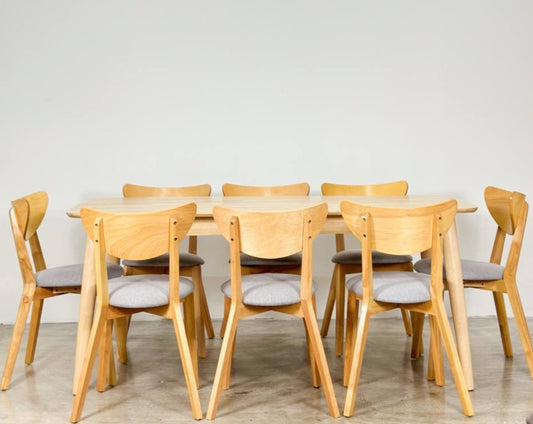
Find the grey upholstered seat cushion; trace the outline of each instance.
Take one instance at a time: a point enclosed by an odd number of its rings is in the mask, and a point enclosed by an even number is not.
[[[169,254],[167,253],[157,257],[145,260],[123,260],[123,266],[142,267],[169,267]],[[204,260],[200,256],[189,253],[180,253],[179,256],[180,267],[190,267],[204,264]]]
[[[242,291],[243,303],[247,305],[260,306],[278,306],[294,304],[300,302],[300,275],[273,273],[264,273],[265,274],[242,275]],[[221,285],[221,289],[226,297],[231,298],[231,281],[227,281]],[[315,283],[313,282],[312,292],[315,293],[316,289]]]
[[[111,306],[127,308],[144,308],[162,306],[168,304],[169,300],[169,279],[168,275],[160,275],[146,274],[142,275],[125,276],[109,281],[108,285],[109,295],[109,303]],[[191,280],[185,277],[180,277],[179,284],[179,292],[180,298],[185,298],[193,292],[194,286]]]
[[[359,250],[353,249],[349,249],[337,253],[331,258],[332,262],[337,264],[356,265],[360,265],[362,260],[362,252]],[[372,251],[372,260],[373,264],[385,264],[408,263],[412,261],[413,259],[411,255],[393,255],[375,251]]]
[[[279,258],[271,259],[267,259],[259,258],[242,253],[241,252],[240,258],[241,262],[241,266],[296,266],[301,265],[302,257],[301,253],[297,253],[289,256]]]
[[[504,267],[500,265],[486,262],[467,260],[461,260],[461,265],[463,277],[464,280],[477,281],[486,281],[501,280],[503,277]],[[431,265],[431,259],[423,259],[415,263],[414,267],[417,272],[428,274],[430,273]],[[444,278],[446,278],[445,271],[443,271]]]
[[[82,282],[83,264],[76,264],[74,265],[69,265],[45,269],[36,273],[35,274],[36,283],[38,287],[57,287],[80,286]],[[123,269],[120,265],[107,263],[108,279],[119,277],[123,275]]]
[[[400,304],[425,302],[430,300],[430,276],[425,274],[421,274],[405,271],[388,271],[384,272],[373,272],[373,286],[374,300],[389,303],[400,303]],[[346,282],[347,289],[359,295],[363,295],[362,280],[362,274],[358,273]]]

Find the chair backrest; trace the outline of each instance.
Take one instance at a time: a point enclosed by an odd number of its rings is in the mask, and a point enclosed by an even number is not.
[[[191,186],[177,187],[157,187],[129,184],[125,184],[122,189],[124,197],[208,197],[211,193],[211,186],[207,184]]]
[[[523,206],[526,203],[524,194],[517,192],[513,192],[490,186],[485,189],[484,196],[487,207],[491,215],[498,225],[506,234],[511,235],[515,233],[516,228],[520,223],[520,213]]]
[[[327,217],[327,204],[322,203],[312,207],[293,211],[275,212],[256,212],[240,211],[218,206],[214,207],[213,212],[214,219],[219,230],[230,244],[230,250],[232,302],[242,303],[242,295],[240,253],[243,252],[253,256],[268,259],[288,256],[302,250],[301,282],[300,293],[300,299],[310,299],[312,295],[312,243],[318,234]]]
[[[313,239],[317,236],[327,217],[327,206],[324,202],[313,207],[291,211],[271,212],[258,212],[240,211],[220,206],[213,207],[213,215],[217,226],[222,235],[230,242],[232,241],[231,228],[233,219],[237,218],[239,226],[240,247],[242,252],[261,258],[276,258],[288,256],[302,250],[302,239],[304,220],[305,215],[311,220],[310,234]]]
[[[47,268],[44,259],[37,232],[43,220],[47,210],[48,204],[48,196],[46,192],[40,191],[20,198],[12,201],[12,207],[10,210],[10,220],[18,258],[24,282],[34,284],[35,281],[33,268],[37,272]],[[26,242],[29,242],[33,263],[33,267],[29,257]]]
[[[515,277],[521,250],[527,217],[528,211],[528,204],[525,199],[525,195],[519,192],[513,192],[490,186],[485,189],[484,196],[487,207],[492,217],[498,226],[496,234],[490,261],[494,263],[500,264],[502,259],[506,235],[512,235],[512,240],[508,254],[504,273],[506,278]]]
[[[122,189],[124,197],[209,197],[211,193],[211,186],[208,184],[197,185],[193,186],[173,187],[161,187],[145,186],[130,184],[125,184]],[[189,241],[188,252],[192,254],[197,254],[198,246],[198,241],[196,236],[190,236]]]
[[[347,185],[328,183],[323,183],[321,187],[322,194],[326,196],[340,196],[344,195],[357,196],[402,196],[407,194],[408,188],[408,183],[405,181],[397,181],[394,182],[378,184],[356,185]]]
[[[100,305],[107,305],[109,301],[107,282],[106,253],[121,258],[132,260],[144,260],[169,252],[169,300],[179,299],[179,243],[187,234],[195,218],[196,212],[196,204],[190,203],[175,208],[147,213],[120,214],[95,210],[83,207],[80,212],[81,219],[88,236],[95,244],[95,267],[97,294],[97,299]]]
[[[321,191],[324,196],[403,196],[407,194],[408,188],[408,183],[402,180],[394,182],[377,184],[357,185],[345,185],[329,183],[323,183],[321,187]],[[345,243],[344,234],[336,234],[336,251],[339,252],[345,250]]]
[[[25,240],[28,241],[36,232],[45,216],[48,205],[48,196],[46,192],[40,191],[12,201],[12,206],[17,218],[17,222],[20,230]]]
[[[309,183],[301,183],[289,185],[277,186],[246,186],[227,183],[222,185],[222,191],[224,196],[308,196],[310,189]]]
[[[180,241],[186,236],[194,220],[196,212],[196,206],[193,202],[185,205],[169,209],[146,213],[119,214],[86,208],[81,209],[80,214],[82,222],[88,235],[94,241],[98,238],[94,231],[97,218],[102,220],[105,242],[105,252],[113,256],[130,260],[141,260],[155,257],[170,251],[170,232]]]
[[[431,249],[432,269],[431,273],[433,292],[438,293],[442,285],[442,239],[453,223],[457,209],[457,203],[454,199],[443,203],[414,208],[386,208],[369,206],[346,201],[341,202],[341,212],[346,223],[351,232],[361,241],[362,253],[363,286],[372,286],[372,250],[377,250],[385,253],[402,255],[417,253]]]

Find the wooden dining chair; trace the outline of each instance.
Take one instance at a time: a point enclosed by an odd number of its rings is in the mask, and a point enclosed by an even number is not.
[[[528,212],[528,204],[525,199],[525,195],[518,192],[513,192],[494,187],[487,187],[484,193],[485,201],[488,209],[497,226],[496,234],[489,262],[476,261],[463,259],[461,263],[464,284],[465,288],[475,288],[492,292],[496,310],[504,353],[506,357],[512,357],[513,353],[510,336],[504,298],[503,294],[507,294],[512,308],[517,328],[521,339],[530,373],[533,379],[533,348],[527,323],[517,286],[516,276]],[[426,258],[415,263],[415,271],[422,273],[430,273],[432,258]],[[501,265],[507,235],[512,236],[505,265]]]
[[[301,268],[302,254],[299,252],[288,256],[264,259],[255,257],[242,253],[240,258],[241,260],[242,273],[248,275],[269,272],[275,272],[297,274],[301,273]],[[274,186],[251,186],[226,183],[222,185],[222,192],[225,197],[236,196],[246,197],[297,196],[309,196],[310,187],[308,183],[299,183],[290,185]],[[224,334],[229,308],[229,301],[227,298],[224,307],[224,315],[220,332],[221,338]]]
[[[347,334],[344,376],[344,384],[348,386],[344,409],[344,414],[347,418],[353,414],[368,331],[370,317],[386,311],[398,308],[430,315],[431,335],[430,356],[433,362],[432,373],[427,379],[434,379],[437,385],[444,385],[441,343],[442,338],[464,414],[468,416],[474,415],[473,409],[462,368],[447,317],[442,294],[443,283],[442,279],[443,237],[453,223],[457,208],[457,202],[453,200],[438,204],[409,209],[403,208],[387,208],[373,207],[345,201],[341,202],[341,212],[350,231],[362,242],[362,273],[351,278],[345,283],[349,293],[348,304]],[[407,255],[431,249],[432,266],[430,275],[404,271],[375,272],[373,268],[373,250],[391,254]],[[360,317],[356,306],[357,301],[361,302]]]
[[[325,355],[317,323],[314,301],[315,285],[312,280],[312,243],[327,218],[327,205],[323,203],[309,208],[285,212],[251,212],[239,211],[217,206],[212,211],[218,229],[230,244],[231,258],[231,280],[225,282],[221,288],[230,305],[229,314],[206,417],[211,420],[215,418],[220,396],[221,390],[229,388],[233,353],[238,321],[242,318],[269,311],[275,311],[303,318],[307,334],[313,386],[318,387],[322,381],[330,415],[338,418],[339,412]],[[243,274],[240,262],[242,253],[246,253],[255,257],[267,259],[291,255],[302,251],[301,275],[279,273]]]
[[[79,380],[70,420],[74,423],[80,420],[97,349],[100,357],[97,375],[108,375],[108,384],[113,386],[116,382],[111,340],[112,323],[114,319],[141,312],[145,312],[172,319],[186,382],[193,418],[201,420],[202,414],[198,393],[198,383],[193,298],[194,284],[190,279],[180,276],[179,255],[179,243],[187,234],[195,218],[196,208],[194,202],[171,209],[149,213],[131,214],[117,214],[85,208],[81,209],[81,219],[87,233],[95,245],[96,305],[95,314]],[[169,274],[146,274],[125,276],[109,281],[104,262],[106,254],[130,260],[141,260],[156,257],[169,251]],[[100,392],[106,387],[97,387]],[[183,314],[179,303],[183,303]]]
[[[361,273],[362,267],[360,249],[345,249],[345,243],[344,234],[335,234],[336,253],[332,258],[334,268],[321,329],[322,338],[327,336],[334,306],[336,306],[335,341],[336,355],[340,357],[343,353],[345,310],[345,282],[347,274]],[[329,183],[323,183],[321,188],[323,196],[406,196],[409,184],[405,181],[398,181],[389,183],[362,185],[345,185]],[[392,255],[374,251],[372,255],[374,271],[413,271],[412,255]],[[410,318],[406,311],[401,309],[405,330],[408,336],[412,333]]]
[[[22,278],[23,288],[20,302],[2,378],[0,389],[7,390],[10,384],[16,360],[22,339],[28,315],[31,307],[31,314],[25,360],[25,364],[30,364],[34,361],[37,340],[44,300],[48,298],[70,293],[80,293],[83,268],[83,264],[61,266],[51,268],[47,268],[37,232],[45,216],[48,206],[48,196],[46,192],[40,191],[12,201],[12,207],[9,212],[9,216],[17,255]],[[110,278],[122,276],[122,269],[119,265],[107,264]],[[32,256],[28,252],[28,244]]]
[[[204,263],[203,258],[197,255],[197,236],[189,236],[188,252],[180,253],[180,275],[191,277],[195,287],[195,296],[196,329],[199,357],[206,357],[206,352],[204,332],[204,327],[208,338],[212,339],[214,335],[214,330],[203,283],[201,267]],[[133,197],[210,197],[212,187],[208,184],[180,187],[156,187],[126,184],[123,187],[123,195],[128,198]],[[126,275],[164,273],[169,273],[169,261],[168,252],[158,257],[140,261],[128,260],[123,261]],[[119,353],[119,357],[123,357],[123,354]]]

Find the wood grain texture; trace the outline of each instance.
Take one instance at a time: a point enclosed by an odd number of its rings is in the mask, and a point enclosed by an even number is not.
[[[250,186],[225,183],[222,187],[223,196],[302,196],[308,196],[310,189],[309,183],[300,183],[288,185],[276,186]]]
[[[341,201],[346,200],[367,205],[398,208],[414,208],[443,202],[452,198],[443,196],[410,195],[406,196],[270,196],[266,197],[260,196],[212,197],[175,197],[153,198],[107,198],[91,200],[75,206],[67,211],[67,215],[74,218],[79,218],[82,207],[118,213],[141,213],[170,208],[192,202],[197,205],[197,218],[212,218],[212,211],[214,206],[222,206],[232,209],[269,212],[278,211],[288,211],[312,206],[321,203],[326,203],[328,207],[328,217],[341,217],[340,205]],[[458,213],[465,213],[475,212],[478,208],[470,202],[458,200]],[[214,227],[212,234],[219,234]]]

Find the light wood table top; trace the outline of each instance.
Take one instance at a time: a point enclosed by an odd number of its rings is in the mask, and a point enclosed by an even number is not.
[[[79,219],[81,207],[86,207],[104,211],[122,213],[140,213],[160,209],[164,209],[191,202],[197,203],[197,217],[211,217],[213,207],[218,205],[230,208],[259,211],[279,211],[310,207],[322,202],[327,202],[329,215],[340,215],[340,201],[347,200],[368,205],[387,207],[402,207],[409,208],[444,202],[451,199],[451,197],[418,195],[410,195],[406,196],[308,196],[236,197],[164,197],[106,198],[88,201],[78,205],[67,211],[67,215]],[[477,211],[477,207],[471,203],[458,200],[458,212],[464,213]]]
[[[219,205],[238,210],[263,211],[279,211],[299,209],[313,206],[324,201],[328,206],[328,218],[322,229],[321,233],[347,233],[348,229],[342,219],[340,208],[341,201],[346,200],[374,206],[412,208],[449,201],[451,197],[418,195],[410,195],[408,196],[290,196],[268,197],[168,197],[108,198],[93,200],[80,204],[67,211],[67,215],[74,218],[79,218],[81,208],[86,207],[108,212],[127,213],[141,213],[155,210],[166,209],[191,202],[197,203],[197,217],[190,231],[190,235],[218,235],[218,230],[212,218],[213,207]],[[465,213],[475,212],[478,207],[468,202],[458,200],[458,213]]]

